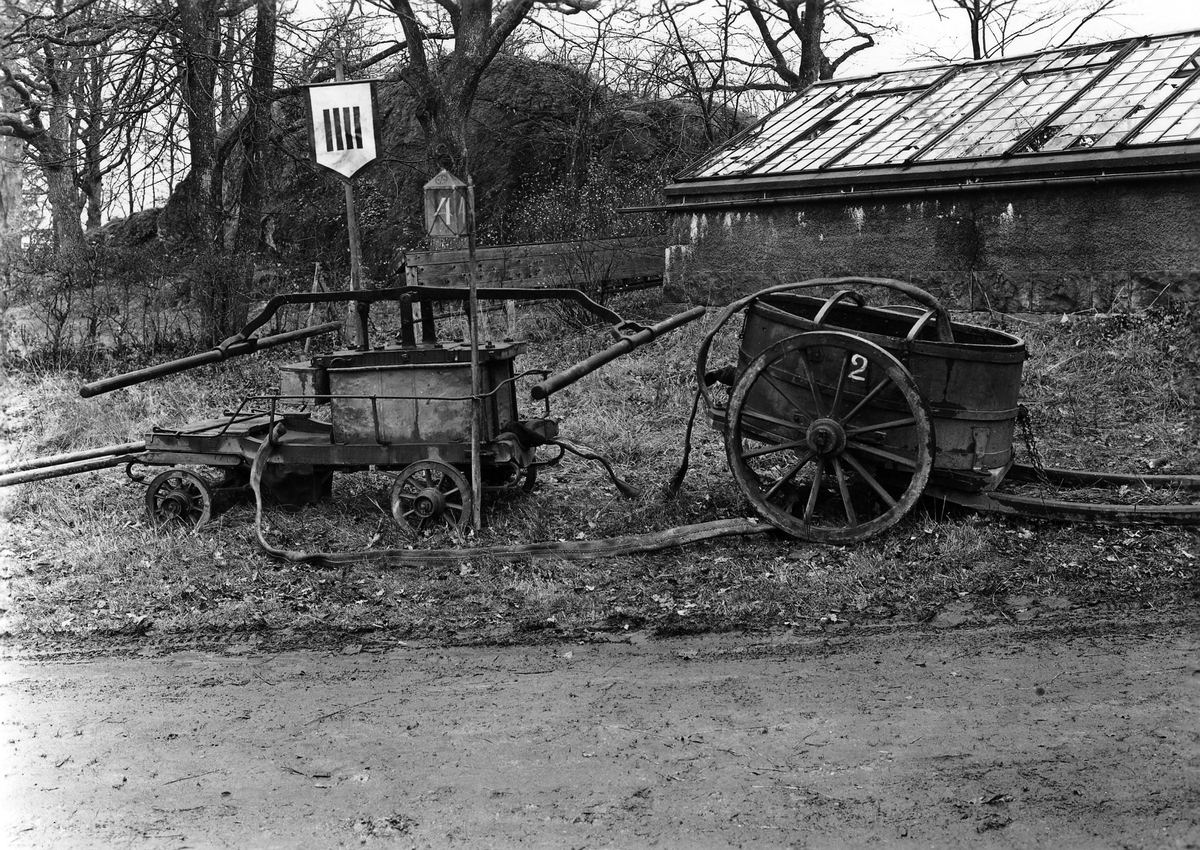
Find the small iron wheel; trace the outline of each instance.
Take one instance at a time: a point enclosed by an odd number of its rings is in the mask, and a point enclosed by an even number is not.
[[[913,507],[927,484],[936,450],[930,410],[907,368],[880,346],[848,333],[819,330],[788,337],[767,348],[746,367],[732,388],[725,430],[727,458],[736,482],[762,517],[790,535],[815,542],[842,543],[859,541],[893,526]]]
[[[393,517],[400,528],[416,535],[446,527],[458,536],[463,535],[470,525],[472,517],[472,502],[470,485],[464,476],[454,467],[439,461],[418,461],[403,469],[391,488],[391,506]]]
[[[146,496],[147,511],[152,522],[159,527],[179,525],[190,530],[198,529],[207,523],[211,517],[213,502],[213,491],[208,481],[190,470],[179,468],[173,468],[156,475],[148,485]]]

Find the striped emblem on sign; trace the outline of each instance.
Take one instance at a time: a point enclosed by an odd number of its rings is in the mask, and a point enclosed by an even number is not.
[[[358,149],[364,148],[361,121],[360,107],[356,106],[323,110],[323,115],[326,145],[326,151]]]
[[[374,81],[338,81],[308,86],[307,111],[310,151],[316,165],[330,170],[347,179],[351,179],[368,164],[377,158],[379,150],[378,130],[376,126]]]

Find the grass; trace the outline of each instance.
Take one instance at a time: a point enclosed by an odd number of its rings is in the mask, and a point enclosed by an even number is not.
[[[816,546],[774,534],[717,541],[662,553],[580,562],[554,559],[509,563],[480,555],[453,566],[424,568],[363,565],[326,569],[272,561],[255,545],[252,507],[236,505],[198,533],[156,531],[143,519],[141,487],[108,470],[0,490],[0,632],[16,639],[225,639],[233,632],[312,639],[354,635],[447,641],[511,641],[649,629],[661,634],[760,628],[821,629],[843,621],[887,623],[928,621],[951,602],[970,602],[978,619],[1012,619],[1042,598],[1105,610],[1186,605],[1198,592],[1195,529],[1070,526],[959,513],[922,505],[890,532],[852,547]],[[598,466],[569,456],[560,467],[543,473],[534,492],[485,504],[486,528],[472,545],[606,537],[749,513],[727,469],[720,435],[699,423],[686,486],[675,499],[662,491],[678,464],[692,392],[692,360],[704,328],[699,322],[613,363],[553,398],[562,435],[605,454],[643,494],[632,501],[619,496]],[[969,317],[978,323],[1002,323],[1026,338],[1030,351],[1021,399],[1032,411],[1037,448],[1048,464],[1120,471],[1200,473],[1200,342],[1194,313],[1076,319],[1066,324],[1041,317]],[[300,355],[271,351],[83,401],[77,396],[78,375],[16,373],[6,379],[1,426],[12,456],[33,456],[135,439],[152,424],[206,418],[272,383],[277,365]],[[267,530],[276,546],[347,552],[408,543],[387,515],[388,475],[337,475],[334,501],[295,512],[270,511]],[[561,368],[608,344],[596,331],[556,333],[534,322],[532,344],[519,366]]]

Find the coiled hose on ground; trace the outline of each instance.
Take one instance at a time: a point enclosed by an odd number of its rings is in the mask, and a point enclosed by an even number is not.
[[[255,453],[250,476],[250,485],[254,494],[256,508],[255,529],[259,545],[271,557],[295,563],[332,566],[359,563],[376,563],[397,567],[457,563],[471,558],[488,557],[506,560],[521,560],[529,558],[552,557],[568,560],[589,560],[657,551],[723,537],[759,534],[774,530],[770,525],[751,518],[724,519],[676,527],[661,531],[584,541],[558,541],[523,544],[422,550],[416,549],[378,549],[341,553],[280,549],[268,543],[263,528],[264,501],[260,482],[267,463],[285,430],[281,422],[272,431]]]

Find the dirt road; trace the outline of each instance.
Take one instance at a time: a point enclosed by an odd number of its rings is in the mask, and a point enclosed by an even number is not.
[[[936,847],[1179,848],[1200,846],[1200,629],[1192,616],[1164,622],[1060,622],[970,630],[902,629],[656,640],[634,632],[611,642],[506,648],[345,645],[329,651],[270,652],[261,644],[237,643],[212,651],[131,650],[122,657],[34,657],[9,645],[1,665],[3,838],[12,847],[615,847]]]

